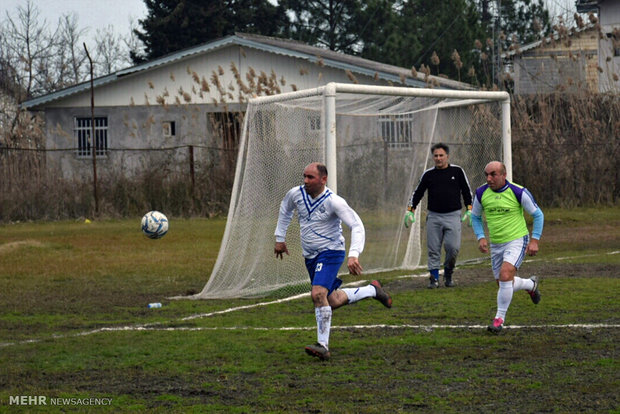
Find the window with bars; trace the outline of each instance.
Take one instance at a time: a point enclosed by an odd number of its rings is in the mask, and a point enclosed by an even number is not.
[[[397,115],[383,116],[379,118],[379,124],[382,138],[387,144],[388,148],[398,149],[399,148],[410,148],[413,141],[413,120],[410,116],[405,114],[406,115]]]
[[[92,157],[90,136],[92,131],[91,124],[91,118],[74,118],[74,135],[77,140],[77,157]],[[108,121],[107,117],[94,117],[95,124],[96,156],[106,156],[108,151]]]

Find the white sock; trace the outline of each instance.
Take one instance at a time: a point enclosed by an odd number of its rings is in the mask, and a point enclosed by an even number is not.
[[[514,291],[527,290],[532,290],[534,287],[534,283],[532,280],[528,279],[523,279],[517,276],[514,277],[513,289]]]
[[[500,318],[504,320],[513,295],[513,285],[512,281],[505,282],[499,281],[499,288],[497,296],[497,309],[496,318]]]
[[[349,303],[353,303],[366,298],[371,297],[376,297],[376,291],[375,287],[371,285],[367,285],[367,286],[355,288],[345,288],[341,290],[348,296]]]
[[[317,342],[322,345],[328,350],[329,337],[331,324],[332,312],[332,308],[329,306],[323,306],[321,307],[315,307],[315,313],[317,324]]]

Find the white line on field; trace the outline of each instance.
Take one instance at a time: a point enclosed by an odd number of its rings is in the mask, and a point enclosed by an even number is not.
[[[553,259],[556,260],[567,260],[579,258],[590,257],[596,256],[600,256],[600,254],[587,254],[589,255],[574,256],[564,257],[560,257]],[[608,255],[612,255],[619,254],[620,252],[620,251],[611,251],[611,252],[604,253]],[[539,259],[537,260],[541,260],[543,259]]]
[[[281,303],[305,297],[310,295],[310,293],[305,293],[285,298],[276,300],[268,302],[263,302],[255,304],[247,305],[225,309],[225,310],[207,313],[191,315],[180,319],[181,321],[185,321],[204,317],[208,317],[221,314],[229,313],[234,311],[248,309],[261,306],[265,306],[273,304]]]
[[[251,327],[245,326],[223,327],[172,327],[158,326],[158,324],[150,324],[148,325],[122,326],[120,327],[105,327],[89,331],[86,331],[75,334],[59,335],[52,335],[51,339],[57,339],[81,337],[99,333],[108,332],[147,331],[311,331],[316,330],[316,326],[306,327]],[[395,325],[379,324],[373,325],[362,325],[332,326],[331,330],[387,329],[410,329],[427,331],[431,331],[435,329],[475,330],[480,329],[486,329],[487,325],[448,325],[432,324],[428,325],[410,324]],[[557,325],[506,325],[503,329],[615,329],[620,328],[620,324],[561,324]],[[0,348],[4,347],[38,343],[46,341],[46,339],[30,339],[21,341],[0,343]]]
[[[219,311],[208,313],[191,315],[183,318],[180,320],[185,321],[205,317],[228,313],[234,311],[247,309],[262,306],[281,303],[309,296],[310,292],[277,300],[231,308]],[[425,270],[421,273],[417,273],[398,276],[399,279],[408,278],[423,278],[428,276]],[[556,258],[553,260],[564,260],[572,258],[580,258],[584,257],[597,256],[595,253],[590,255],[586,255]],[[360,285],[369,282],[366,280],[360,280],[343,285],[343,287]],[[620,251],[613,251],[606,254],[618,254]],[[544,259],[532,259],[528,261],[538,261]],[[479,260],[487,260],[488,258],[482,258]],[[440,273],[444,272],[440,269]]]
[[[288,301],[299,299],[304,297],[308,297],[310,292],[272,301],[230,308],[225,310],[207,313],[191,315],[183,318],[180,320],[184,321],[213,316],[256,307],[287,302]],[[398,276],[397,279],[410,278],[424,278],[428,276],[425,270],[421,273],[417,273]],[[368,280],[359,280],[348,284],[344,284],[343,287],[347,287],[356,286],[368,283]],[[571,258],[579,258],[593,256],[598,256],[596,255],[583,255],[577,256],[556,258],[553,260],[563,260]],[[613,251],[606,254],[618,254],[620,251]],[[530,261],[538,261],[544,259],[531,259]],[[443,273],[442,269],[439,273]],[[483,260],[489,259],[487,257]]]
[[[102,328],[98,331],[183,331],[215,331],[219,330],[232,331],[236,330],[261,331],[299,331],[316,330],[316,326],[304,327],[253,327],[245,326],[223,327],[162,327],[148,326],[135,327],[127,326],[116,328]],[[372,325],[362,325],[332,326],[331,329],[336,330],[369,329],[412,329],[421,330],[444,329],[486,329],[488,325],[447,325],[433,324],[429,325],[409,324],[396,325],[378,324]],[[620,328],[620,324],[561,324],[559,325],[505,325],[504,329],[560,329],[564,328],[595,329],[603,329]],[[91,333],[96,333],[96,331],[91,331]]]
[[[166,331],[235,330],[313,330],[317,327],[278,327],[269,328],[247,327],[164,327],[162,322],[120,327],[106,327],[74,334],[63,335],[57,334],[51,335],[50,339],[59,339],[73,337],[79,337],[104,332],[127,331]],[[377,328],[396,329],[420,329],[424,330],[441,329],[481,329],[487,327],[483,325],[408,325],[378,325],[332,326],[332,329],[342,330],[351,329],[373,329]],[[286,302],[310,296],[310,292],[267,302],[230,308],[220,311],[192,315],[179,319],[185,321],[227,313],[257,307]],[[619,328],[620,325],[612,324],[568,324],[566,325],[554,325],[522,326],[518,325],[504,326],[508,329],[538,329],[571,328],[595,329],[600,328]],[[43,342],[47,339],[30,339],[21,341],[0,343],[0,348],[11,346]],[[398,278],[410,278],[427,277],[426,272],[399,276]],[[557,258],[553,260],[561,260],[584,257],[597,256],[597,254]],[[342,286],[356,286],[369,282],[366,280],[359,280]],[[613,251],[606,254],[618,254],[620,251]],[[543,259],[533,259],[532,261]]]
[[[558,261],[591,257],[594,257],[604,255],[613,255],[620,254],[620,251],[609,251],[611,252],[590,254],[575,256],[560,257],[548,259],[549,258],[534,258],[525,260],[525,262],[530,263],[530,262],[549,261],[551,260]],[[474,264],[478,264],[486,261],[490,261],[490,256],[483,257],[465,260],[461,262],[457,263],[457,266],[462,265]],[[398,276],[398,278],[421,278],[428,277],[428,274],[425,270],[423,273],[417,274],[413,274]],[[440,270],[441,275],[444,270]]]
[[[308,292],[268,302],[264,302],[253,304],[230,308],[219,311],[212,312],[192,315],[182,318],[181,317],[181,321],[193,320],[194,319],[206,317],[228,313],[235,311],[247,309],[286,302],[310,296],[310,292]],[[343,284],[343,287],[349,287],[356,286],[364,284],[369,282],[366,280],[359,280],[354,282]]]

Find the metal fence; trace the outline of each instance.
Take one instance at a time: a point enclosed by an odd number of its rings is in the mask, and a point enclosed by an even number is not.
[[[67,219],[102,215],[116,217],[139,215],[148,210],[159,209],[173,215],[186,216],[196,215],[207,216],[226,213],[234,174],[236,150],[190,145],[161,148],[139,149],[121,149],[109,148],[105,156],[98,156],[94,164],[85,156],[80,168],[69,171],[56,161],[58,152],[68,154],[75,158],[76,149],[50,150],[39,148],[0,147],[0,221],[34,220],[41,219]],[[123,161],[132,160],[130,170]]]

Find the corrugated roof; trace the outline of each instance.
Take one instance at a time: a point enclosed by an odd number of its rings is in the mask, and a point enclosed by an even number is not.
[[[321,60],[324,65],[339,69],[347,69],[353,72],[373,77],[377,74],[379,78],[396,83],[402,83],[401,77],[404,77],[406,86],[426,87],[425,75],[420,73],[414,80],[410,69],[400,67],[382,63],[313,46],[294,40],[270,37],[252,34],[237,33],[236,36],[254,43],[265,45],[273,46],[272,52],[302,58],[314,62]],[[443,88],[471,90],[475,88],[468,84],[431,75],[431,79],[436,81]]]
[[[426,87],[425,74],[418,73],[417,78],[413,78],[411,70],[308,45],[297,41],[251,34],[237,33],[233,35],[166,55],[162,57],[135,66],[120,70],[112,74],[97,78],[93,82],[95,88],[114,82],[120,78],[129,75],[150,70],[196,55],[206,53],[232,45],[255,49],[267,52],[301,59],[316,63],[321,62],[323,66],[345,70],[349,70],[354,74],[360,74],[385,80],[398,84],[402,84],[401,78],[405,80],[405,86]],[[52,93],[40,96],[24,102],[22,106],[26,108],[34,108],[88,90],[90,86],[90,80]],[[476,89],[468,84],[431,75],[432,79],[442,88],[464,90],[471,90]]]
[[[43,104],[61,99],[75,94],[90,89],[90,80],[79,84],[31,99],[22,103],[21,106],[26,109],[35,107]],[[107,84],[116,80],[118,76],[115,74],[104,76],[93,80],[93,86],[96,87]]]

